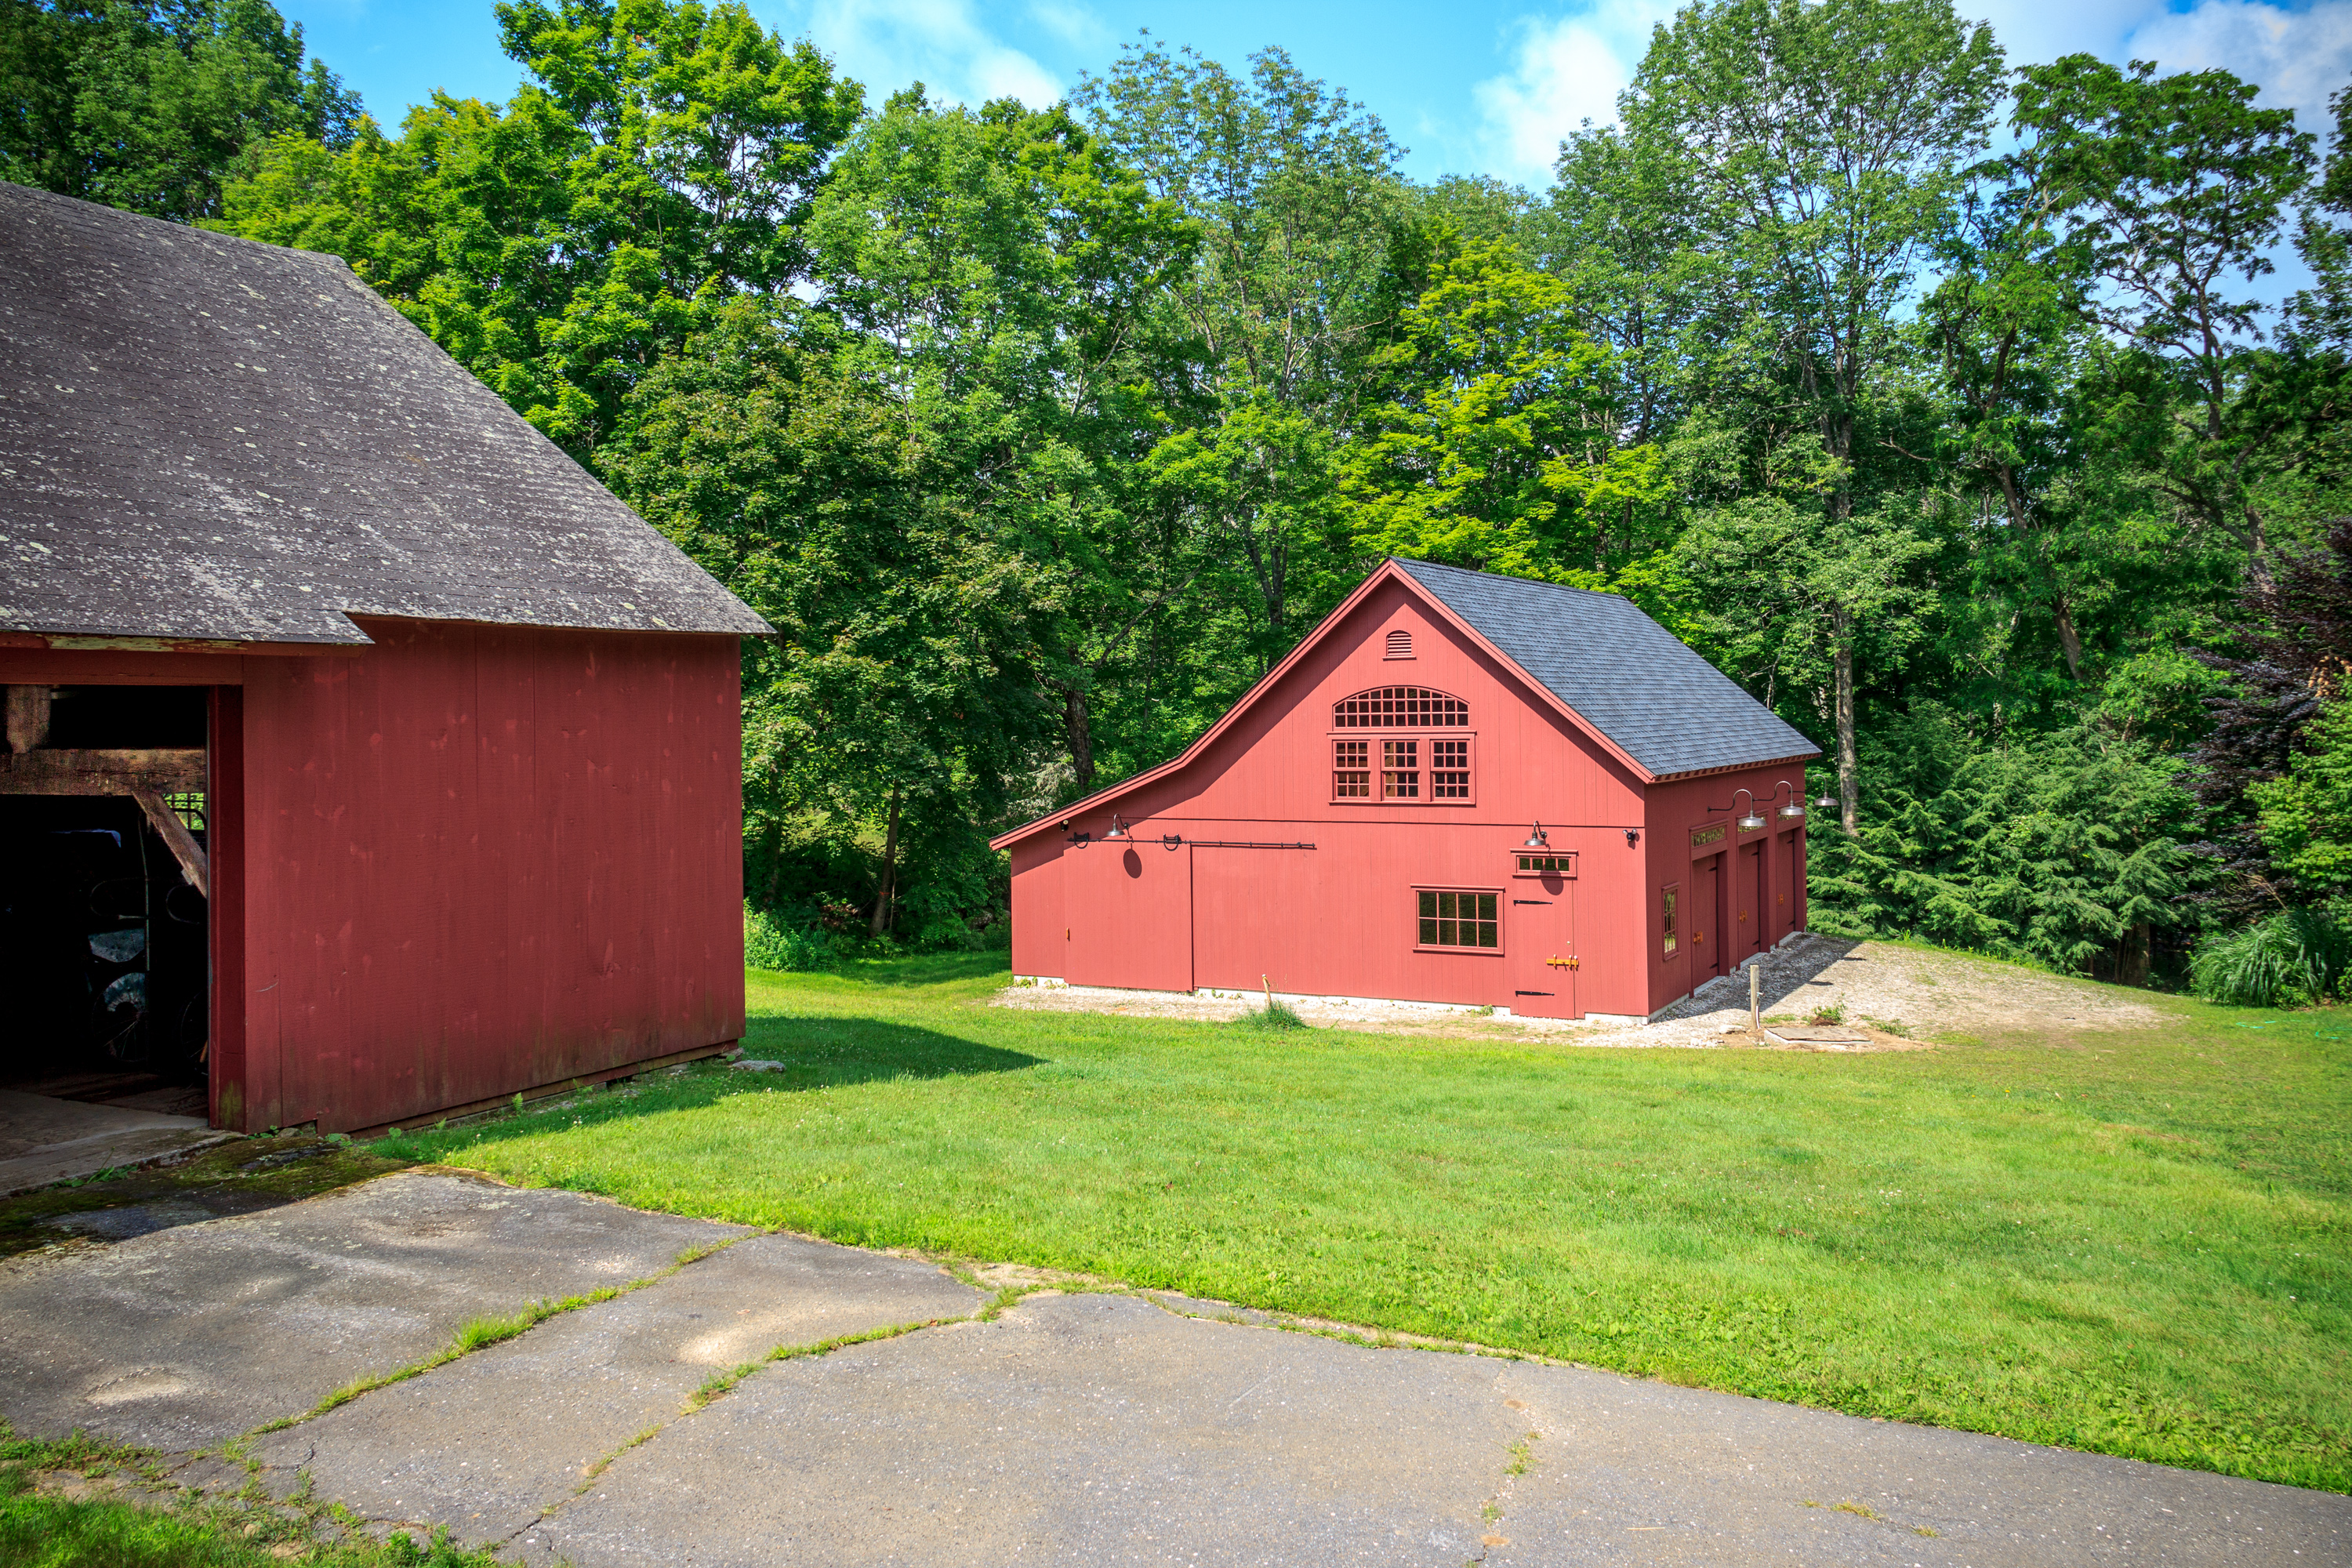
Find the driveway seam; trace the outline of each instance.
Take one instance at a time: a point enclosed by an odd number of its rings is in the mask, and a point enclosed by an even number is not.
[[[258,1426],[223,1444],[218,1451],[226,1458],[227,1447],[304,1424],[378,1389],[401,1383],[521,1335],[553,1317],[625,1296],[674,1276],[690,1265],[763,1233],[756,1231],[682,1250],[670,1266],[617,1287],[609,1287],[558,1300],[542,1299],[528,1302],[511,1318],[479,1317],[467,1323],[443,1350],[393,1371],[364,1374],[331,1392],[310,1410]],[[190,1451],[191,1459],[215,1450],[201,1448]]]

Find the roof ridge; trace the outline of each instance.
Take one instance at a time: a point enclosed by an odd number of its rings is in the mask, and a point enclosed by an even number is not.
[[[1612,590],[1593,590],[1538,578],[1525,577],[1511,574],[1460,567],[1438,562],[1391,555],[1386,558],[1409,571],[1423,568],[1461,575],[1501,582],[1518,583],[1567,594],[1581,595],[1591,597],[1616,599],[1630,605],[1633,603],[1629,595]]]

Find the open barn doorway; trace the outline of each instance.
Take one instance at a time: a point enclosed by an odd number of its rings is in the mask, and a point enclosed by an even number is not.
[[[210,688],[182,686],[18,686],[6,687],[7,752],[0,758],[0,1003],[8,1023],[0,1032],[0,1090],[183,1117],[206,1116],[209,1016],[207,741]]]

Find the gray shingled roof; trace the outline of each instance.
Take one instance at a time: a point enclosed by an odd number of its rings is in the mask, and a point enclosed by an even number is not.
[[[1656,777],[1820,755],[1820,750],[1624,597],[1400,558],[1396,564],[1647,771]]]
[[[354,644],[367,641],[344,613],[580,627],[765,634],[766,625],[331,257],[233,239],[0,183],[0,629],[58,634]]]

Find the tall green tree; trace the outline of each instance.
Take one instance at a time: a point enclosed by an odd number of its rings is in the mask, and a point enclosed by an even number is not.
[[[1152,459],[1162,497],[1218,546],[1246,626],[1246,672],[1255,676],[1276,661],[1319,610],[1354,572],[1337,501],[1337,459],[1360,403],[1359,373],[1376,340],[1383,267],[1407,207],[1397,148],[1378,119],[1301,71],[1279,48],[1253,55],[1246,78],[1186,50],[1171,54],[1149,42],[1127,47],[1108,73],[1084,79],[1071,100],[1122,163],[1138,170],[1149,190],[1200,226],[1197,261],[1162,294],[1168,330],[1190,339],[1192,353],[1181,391],[1192,410]]]
[[[808,43],[789,44],[764,30],[740,3],[706,7],[693,0],[565,0],[554,8],[533,1],[498,7],[504,47],[533,77],[506,107],[440,95],[410,111],[396,140],[366,124],[347,148],[288,135],[264,144],[255,171],[225,192],[222,227],[249,237],[335,253],[533,423],[583,459],[604,439],[635,384],[700,325],[699,311],[734,295],[778,293],[806,277],[801,230],[830,156],[859,116],[863,94]]]
[[[1970,159],[1983,148],[2001,81],[2000,55],[1987,26],[1961,22],[1947,0],[1702,0],[1660,29],[1620,105],[1627,132],[1670,186],[1689,193],[1696,248],[1717,260],[1723,282],[1765,342],[1782,396],[1801,411],[1818,450],[1810,501],[1823,527],[1795,547],[1816,553],[1864,551],[1839,568],[1805,574],[1825,587],[1841,822],[1852,833],[1858,806],[1854,658],[1866,614],[1895,600],[1882,566],[1904,509],[1871,493],[1867,427],[1875,384],[1893,354],[1899,316],[1927,248],[1947,226]],[[1778,524],[1735,556],[1761,560]]]
[[[2292,110],[2254,108],[2255,88],[2223,70],[2160,75],[2153,62],[2134,62],[2128,72],[2084,54],[2020,71],[2013,123],[2025,145],[2015,159],[2022,178],[2045,194],[2068,247],[2103,287],[2083,291],[2078,307],[2088,319],[2136,352],[2118,358],[2106,402],[2110,438],[2130,443],[2138,460],[2189,518],[2239,542],[2257,583],[2272,573],[2271,520],[2261,492],[2265,462],[2297,428],[2308,402],[2294,374],[2253,348],[2268,307],[2243,289],[2274,269],[2270,255],[2284,237],[2288,206],[2310,178],[2314,139],[2295,129]]]
[[[242,167],[249,148],[272,136],[297,135],[336,148],[349,145],[360,122],[360,99],[318,59],[305,59],[302,33],[265,0],[6,0],[0,4],[0,178],[183,223],[219,216],[224,184]]]

